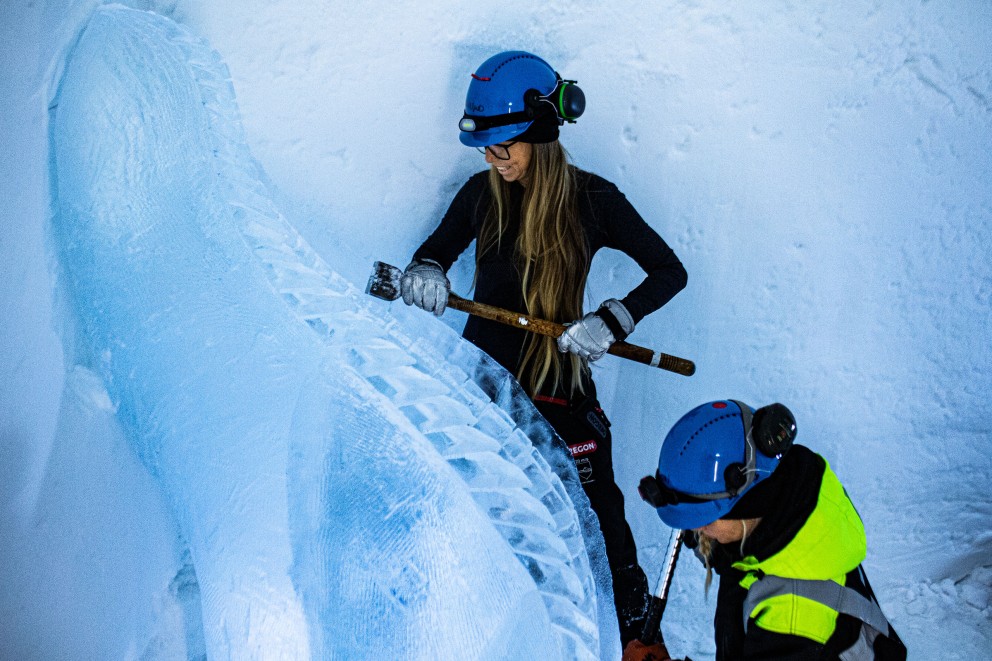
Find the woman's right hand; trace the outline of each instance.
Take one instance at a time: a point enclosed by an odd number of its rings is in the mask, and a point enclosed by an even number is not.
[[[432,260],[413,260],[408,266],[401,277],[400,284],[402,298],[407,305],[415,305],[438,316],[442,315],[446,307],[450,288],[450,284],[440,265]]]

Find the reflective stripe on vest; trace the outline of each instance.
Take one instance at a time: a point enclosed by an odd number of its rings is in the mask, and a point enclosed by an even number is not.
[[[796,595],[821,604],[839,613],[850,615],[878,631],[885,633],[889,631],[889,624],[877,603],[871,601],[853,589],[829,580],[813,580],[791,579],[767,575],[752,584],[744,601],[743,616],[745,633],[747,631],[750,614],[764,601],[776,596],[787,595]]]

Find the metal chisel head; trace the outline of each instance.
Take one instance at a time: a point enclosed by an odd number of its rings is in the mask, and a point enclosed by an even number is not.
[[[402,271],[396,267],[379,261],[375,261],[373,267],[373,271],[369,278],[365,291],[366,293],[381,299],[389,301],[396,300],[401,295],[400,290],[400,279],[402,275]]]

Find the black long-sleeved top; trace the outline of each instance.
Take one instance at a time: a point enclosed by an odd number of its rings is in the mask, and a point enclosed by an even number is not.
[[[636,322],[665,304],[686,285],[687,275],[683,265],[665,241],[648,225],[614,184],[596,175],[576,169],[577,199],[578,214],[586,237],[590,259],[601,247],[613,248],[630,256],[647,274],[644,280],[621,300]],[[414,258],[435,260],[446,271],[478,235],[492,203],[487,170],[472,176],[456,195],[440,224],[415,253]],[[524,190],[518,182],[510,185],[511,197],[509,221],[498,247],[487,252],[478,263],[474,300],[514,311],[525,312],[520,273],[513,254],[520,227],[520,211]],[[526,337],[526,331],[470,315],[462,335],[486,352],[512,373],[516,373]],[[570,323],[574,319],[553,319],[559,323]]]

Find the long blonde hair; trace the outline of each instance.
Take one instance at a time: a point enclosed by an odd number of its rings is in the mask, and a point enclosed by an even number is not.
[[[521,210],[520,229],[514,249],[514,259],[521,276],[523,297],[528,315],[563,323],[581,317],[583,294],[590,261],[588,244],[578,215],[575,172],[562,145],[556,141],[548,144],[534,144],[528,172],[529,182],[525,189]],[[563,383],[562,357],[553,338],[528,333],[517,377],[526,391],[534,397],[548,381],[562,387],[567,394],[583,391],[582,376],[588,365],[572,353],[563,358],[571,361],[571,383]],[[477,253],[477,262],[490,250],[498,248],[509,220],[510,187],[493,167],[488,175],[493,204],[481,229]]]
[[[703,533],[696,533],[698,544],[697,549],[698,553],[703,559],[706,571],[705,592],[707,596],[712,582],[712,578],[713,570],[711,564],[712,553],[714,545],[718,543],[715,539]],[[749,536],[757,526],[761,519],[758,518],[739,520],[742,527],[742,535],[739,548],[742,556],[744,553],[744,546]]]

